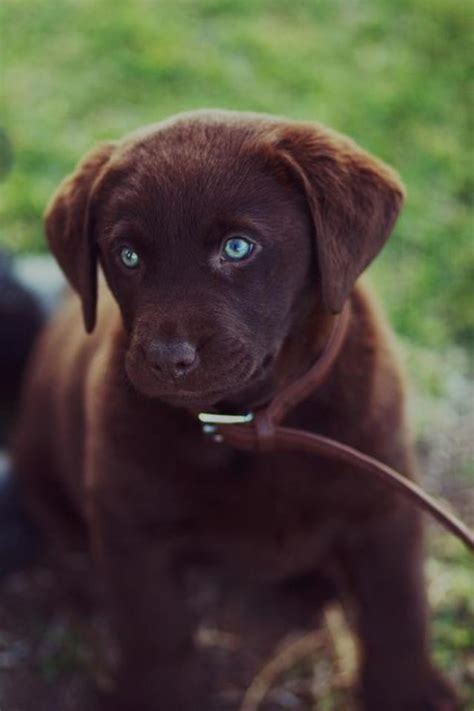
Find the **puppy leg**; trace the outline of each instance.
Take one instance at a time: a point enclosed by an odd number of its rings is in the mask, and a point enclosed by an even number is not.
[[[130,524],[125,517],[117,518],[103,502],[95,500],[91,507],[92,535],[95,557],[104,580],[113,629],[118,645],[119,658],[116,673],[116,691],[103,707],[116,711],[187,711],[207,708],[200,685],[201,679],[193,651],[194,618],[187,606],[178,568],[174,565],[173,542],[170,538],[142,530],[139,524]]]
[[[361,648],[361,679],[364,710],[372,711],[451,711],[456,708],[455,693],[430,661],[427,613],[422,570],[422,541],[419,511],[401,501],[398,507],[381,520],[366,527],[359,533],[354,533],[354,540],[346,547],[345,568],[350,578],[351,593],[355,598]]]

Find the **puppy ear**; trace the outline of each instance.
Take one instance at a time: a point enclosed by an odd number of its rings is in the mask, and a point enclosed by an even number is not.
[[[45,212],[45,229],[49,245],[59,264],[71,285],[81,298],[84,322],[87,332],[91,332],[95,326],[97,293],[97,248],[93,239],[91,224],[91,197],[95,186],[114,150],[114,143],[99,146],[85,156],[78,165],[75,171],[62,182],[53,196]]]
[[[335,313],[340,311],[357,278],[378,253],[387,239],[395,223],[404,199],[404,189],[397,175],[386,165],[372,157],[348,139],[320,126],[312,124],[294,124],[280,129],[277,147],[291,171],[295,173],[306,194],[314,224],[323,300],[327,307]]]

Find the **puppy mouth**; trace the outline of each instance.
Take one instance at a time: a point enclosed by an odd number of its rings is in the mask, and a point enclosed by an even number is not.
[[[264,379],[275,359],[275,354],[267,353],[264,357],[252,363],[247,355],[243,357],[236,363],[232,364],[232,370],[234,374],[230,382],[227,378],[218,387],[218,382],[210,383],[208,388],[207,383],[196,387],[187,387],[185,382],[176,381],[164,383],[154,378],[144,388],[148,395],[159,399],[165,403],[176,407],[209,408],[221,401],[227,401],[237,394],[257,384]]]
[[[205,358],[203,362],[187,376],[176,378],[163,377],[163,374],[151,367],[145,358],[143,349],[133,348],[127,353],[126,364],[127,374],[135,388],[146,396],[158,399],[174,407],[186,407],[204,409],[212,407],[221,402],[231,402],[238,397],[253,393],[255,388],[260,388],[268,377],[277,356],[278,348],[272,348],[256,357],[247,351],[230,353],[224,353],[218,360],[215,353],[212,359]]]
[[[246,372],[244,376],[231,384],[226,384],[219,388],[193,390],[177,387],[171,391],[164,392],[160,392],[158,396],[161,400],[173,405],[180,406],[186,405],[193,406],[212,406],[221,401],[225,401],[229,398],[241,391],[244,391],[263,380],[273,364],[276,356],[272,353],[268,353],[258,362]]]
[[[178,386],[170,390],[163,390],[156,394],[158,398],[170,404],[179,405],[203,405],[211,406],[221,400],[246,387],[252,377],[246,376],[236,382],[225,384],[218,388],[212,388],[188,389]]]
[[[186,406],[200,408],[211,407],[225,396],[230,391],[218,390],[197,392],[199,391],[192,391],[178,390],[172,393],[160,393],[157,397],[162,401],[170,405],[184,407]]]

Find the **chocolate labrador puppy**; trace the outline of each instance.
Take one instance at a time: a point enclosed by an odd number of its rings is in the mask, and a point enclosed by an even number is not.
[[[360,646],[360,689],[366,711],[444,711],[455,707],[453,692],[430,662],[419,514],[410,504],[348,467],[297,453],[244,454],[204,438],[196,416],[199,411],[246,412],[267,402],[278,388],[303,374],[323,350],[337,313],[349,299],[352,316],[343,347],[325,384],[292,412],[289,424],[336,437],[413,477],[413,458],[405,423],[402,379],[390,345],[390,332],[369,293],[355,282],[389,237],[402,203],[404,191],[395,173],[347,139],[321,126],[248,113],[202,111],[178,116],[93,150],[60,186],[46,213],[46,233],[52,250],[82,304],[83,328],[77,296],[72,294],[39,340],[26,383],[16,446],[16,466],[31,510],[57,556],[67,540],[84,528],[105,585],[120,651],[116,690],[109,707],[115,711],[207,711],[211,704],[193,653],[193,614],[184,601],[183,572],[191,561],[201,561],[241,581],[277,587],[300,576],[307,582],[300,603],[312,613],[307,581],[333,575],[355,606]]]

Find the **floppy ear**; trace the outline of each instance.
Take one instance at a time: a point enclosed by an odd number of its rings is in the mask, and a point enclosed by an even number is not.
[[[95,325],[97,293],[97,249],[91,233],[90,214],[90,200],[94,187],[103,171],[114,149],[114,143],[100,145],[85,156],[78,165],[75,171],[62,182],[53,196],[45,212],[45,228],[49,245],[59,264],[71,285],[81,298],[84,321],[86,330],[91,333]]]
[[[361,149],[352,141],[316,124],[293,124],[280,127],[276,148],[302,185],[308,201],[314,224],[323,300],[326,306],[335,313],[340,311],[357,278],[378,253],[387,239],[394,225],[404,198],[404,189],[398,177],[390,168]]]

